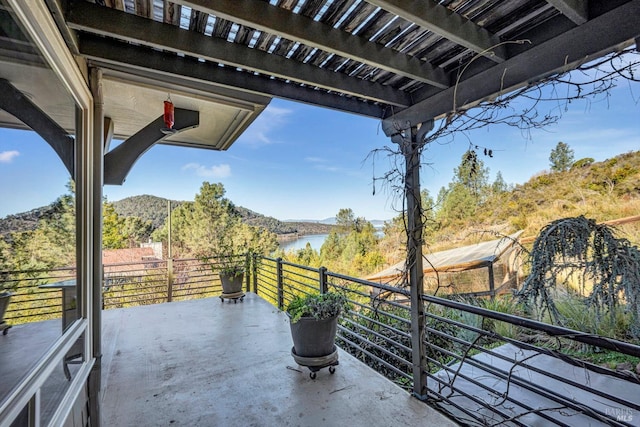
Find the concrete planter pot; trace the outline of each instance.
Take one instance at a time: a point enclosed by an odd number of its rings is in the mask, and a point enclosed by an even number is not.
[[[330,374],[335,373],[335,366],[339,365],[338,358],[338,351],[335,345],[335,340],[337,329],[338,316],[318,320],[312,317],[303,317],[294,323],[289,322],[294,346],[291,351],[292,356],[298,365],[307,367],[310,371],[310,378],[316,380],[316,372],[323,368],[328,367]]]
[[[4,320],[4,316],[7,308],[9,304],[10,299],[12,295],[10,292],[0,292],[0,330],[5,336],[10,328],[10,326]]]
[[[241,293],[243,284],[244,274],[243,272],[230,274],[220,272],[220,278],[224,295]]]
[[[290,327],[294,346],[291,351],[293,358],[299,365],[308,367],[311,372],[310,377],[315,380],[317,371],[325,367],[329,367],[329,371],[332,375],[338,362],[338,352],[335,342],[338,325],[338,316],[349,308],[346,298],[340,294],[332,292],[327,292],[319,294],[308,294],[304,296],[296,296],[289,303],[286,311],[290,321]]]
[[[329,318],[318,320],[311,317],[306,317],[300,318],[296,323],[290,323],[290,327],[293,341],[295,354],[298,356],[308,358],[316,358],[331,355],[335,350],[335,340],[337,328],[337,316]]]

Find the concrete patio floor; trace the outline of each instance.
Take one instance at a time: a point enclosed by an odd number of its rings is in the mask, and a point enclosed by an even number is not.
[[[308,369],[297,365],[290,354],[292,344],[287,316],[253,293],[247,295],[243,302],[222,302],[217,298],[213,298],[103,311],[103,346],[102,421],[104,426],[348,426],[453,426],[457,425],[436,410],[410,396],[407,392],[343,351],[339,353],[339,365],[332,376],[326,368],[319,371],[315,380],[310,379]]]

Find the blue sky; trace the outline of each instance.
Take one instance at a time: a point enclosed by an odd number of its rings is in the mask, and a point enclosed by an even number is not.
[[[222,152],[157,145],[148,151],[135,165],[123,186],[105,186],[104,193],[110,202],[134,195],[149,194],[179,200],[193,200],[203,181],[221,182],[233,203],[279,219],[322,219],[333,216],[342,208],[351,208],[357,216],[363,216],[370,220],[391,218],[402,203],[378,185],[373,196],[374,164],[367,157],[371,150],[392,144],[382,133],[379,121],[311,106],[274,99],[267,109],[226,152]],[[566,143],[575,151],[575,158],[592,157],[598,161],[626,152],[640,149],[640,84],[630,85],[626,82],[612,91],[609,98],[589,103],[580,102],[572,104],[559,123],[544,130],[536,130],[527,139],[517,129],[494,126],[480,130],[445,144],[436,143],[426,149],[423,159],[422,184],[435,196],[440,188],[450,181],[462,155],[471,143],[494,149],[494,158],[481,157],[490,171],[491,181],[499,170],[508,184],[524,183],[532,176],[549,168],[549,153],[560,140]],[[0,217],[44,206],[66,192],[67,172],[50,147],[32,132],[0,129]],[[383,156],[375,163],[375,176],[381,175],[390,166]]]

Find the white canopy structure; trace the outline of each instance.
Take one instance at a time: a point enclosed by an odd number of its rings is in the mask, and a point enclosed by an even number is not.
[[[462,247],[452,249],[423,255],[423,273],[428,274],[438,272],[458,272],[487,267],[492,265],[513,250],[517,243],[519,238],[523,231],[519,231],[508,236],[493,240]],[[404,260],[394,265],[366,278],[367,280],[382,283],[388,283],[396,280],[406,272],[406,264]]]

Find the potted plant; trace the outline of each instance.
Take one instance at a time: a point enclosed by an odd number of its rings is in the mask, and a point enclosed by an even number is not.
[[[244,267],[237,265],[228,265],[223,267],[219,270],[219,274],[222,285],[223,290],[223,294],[233,294],[242,292],[242,288],[244,276]]]
[[[218,263],[212,267],[219,275],[222,287],[222,293],[219,297],[223,303],[225,299],[233,299],[235,303],[239,299],[242,301],[245,295],[243,291],[244,271],[244,258],[239,258],[236,256],[230,256],[219,256],[217,259]]]
[[[5,322],[4,317],[7,308],[11,297],[13,295],[12,291],[16,288],[16,283],[14,282],[10,284],[4,281],[0,283],[0,331],[2,331],[3,335],[6,335],[10,326]]]
[[[338,364],[338,355],[335,340],[337,329],[337,322],[339,314],[348,309],[348,304],[344,295],[332,292],[318,294],[309,294],[305,296],[296,296],[288,305],[286,311],[290,319],[290,327],[293,341],[292,356],[299,365],[308,367],[311,371],[310,376],[314,380],[318,370],[328,366],[331,374],[335,372],[334,366]]]

